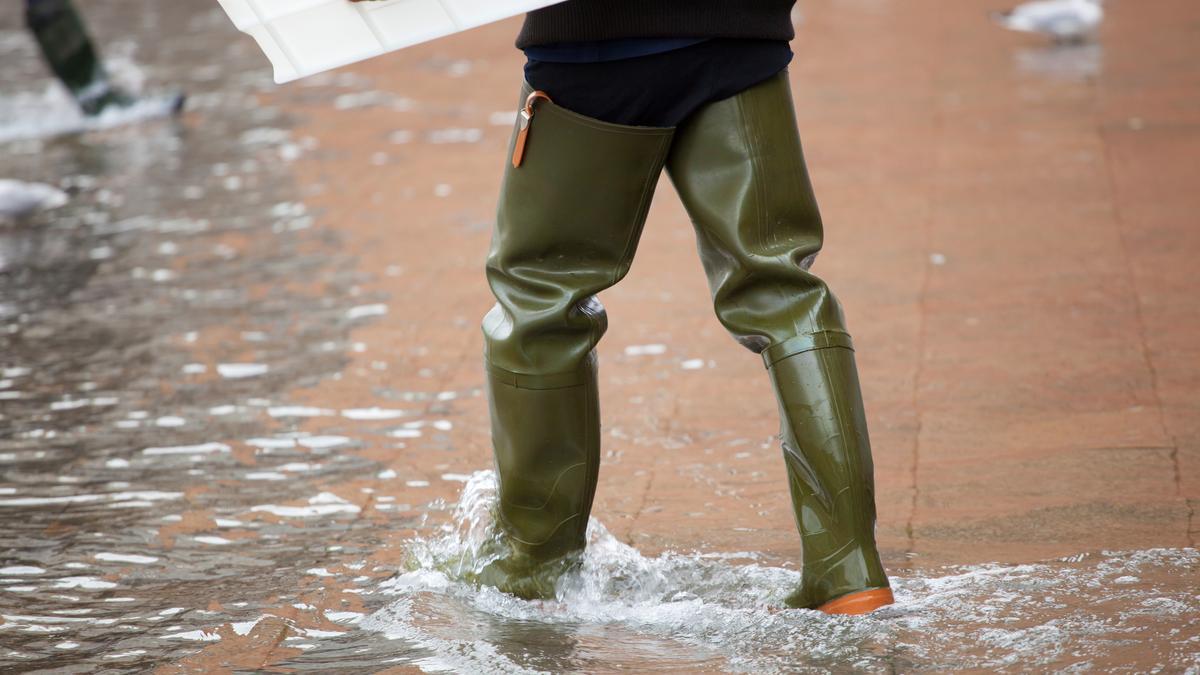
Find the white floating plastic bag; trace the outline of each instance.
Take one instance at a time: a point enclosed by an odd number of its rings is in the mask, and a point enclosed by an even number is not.
[[[352,3],[348,0],[218,0],[237,28],[253,37],[273,64],[275,82],[283,83],[443,36],[452,34],[556,3],[563,0],[388,0]]]

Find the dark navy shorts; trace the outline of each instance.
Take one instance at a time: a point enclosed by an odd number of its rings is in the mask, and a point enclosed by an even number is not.
[[[788,42],[774,40],[712,39],[686,47],[640,57],[590,63],[566,63],[529,60],[525,67],[525,79],[536,89],[546,92],[556,104],[578,113],[608,122],[628,125],[670,127],[677,125],[705,104],[730,97],[777,74],[789,64],[793,55]]]

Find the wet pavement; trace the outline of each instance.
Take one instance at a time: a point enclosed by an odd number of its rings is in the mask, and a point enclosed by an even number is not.
[[[1200,479],[1200,346],[1195,178],[1200,172],[1200,9],[1181,1],[1112,4],[1099,44],[1055,48],[987,24],[987,2],[853,2],[803,8],[792,73],[802,131],[829,234],[817,269],[842,296],[858,348],[876,456],[881,544],[901,602],[865,620],[778,609],[797,574],[798,549],[775,438],[778,422],[762,364],[728,337],[712,315],[688,220],[664,184],[629,278],[604,295],[612,326],[600,349],[606,447],[587,563],[556,603],[529,604],[455,583],[444,562],[476,546],[493,490],[478,322],[491,303],[481,270],[520,81],[511,21],[279,88],[272,85],[265,60],[212,2],[175,6],[141,0],[84,7],[119,76],[153,91],[178,84],[192,95],[184,118],[86,126],[47,79],[14,5],[0,9],[0,177],[53,184],[71,196],[64,207],[0,227],[0,670],[27,672],[291,670],[323,672],[738,671],[986,669],[1099,669],[1178,672],[1200,668],[1200,556],[1195,549]]]

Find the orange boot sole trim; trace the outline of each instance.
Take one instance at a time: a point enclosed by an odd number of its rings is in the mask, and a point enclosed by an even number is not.
[[[890,588],[882,588],[856,592],[833,600],[818,607],[818,611],[830,614],[855,615],[865,614],[881,607],[895,603],[893,594]]]

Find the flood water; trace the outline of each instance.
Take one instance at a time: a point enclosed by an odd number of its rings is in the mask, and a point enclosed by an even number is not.
[[[862,619],[780,609],[799,572],[765,563],[758,553],[679,552],[646,558],[593,520],[584,570],[565,580],[558,600],[531,604],[456,581],[446,562],[476,548],[486,530],[495,481],[489,472],[399,475],[363,448],[403,448],[405,439],[426,437],[454,446],[454,401],[479,399],[479,388],[378,389],[371,404],[334,410],[291,399],[290,391],[340,382],[351,354],[361,351],[354,329],[386,312],[385,299],[362,289],[364,278],[340,246],[338,229],[306,205],[309,186],[297,184],[288,166],[322,151],[314,139],[297,133],[287,108],[258,96],[272,87],[265,61],[249,42],[233,42],[232,28],[215,4],[107,3],[91,12],[109,36],[122,24],[174,36],[155,45],[117,40],[106,48],[125,79],[178,84],[190,93],[188,121],[161,118],[153,100],[127,118],[87,124],[47,80],[13,2],[0,12],[0,178],[52,183],[70,195],[65,206],[0,227],[0,669],[23,672],[138,672],[171,663],[320,672],[373,672],[400,665],[431,672],[793,672],[809,670],[1032,669],[1200,670],[1200,556],[1195,549],[1102,551],[1034,564],[925,569],[895,576],[898,604]],[[294,99],[329,98],[357,91],[355,78],[329,76],[290,90]],[[375,496],[371,481],[398,481],[412,489],[411,504]],[[206,647],[236,644],[229,654],[204,657]],[[328,490],[333,483],[356,486],[353,496]]]

